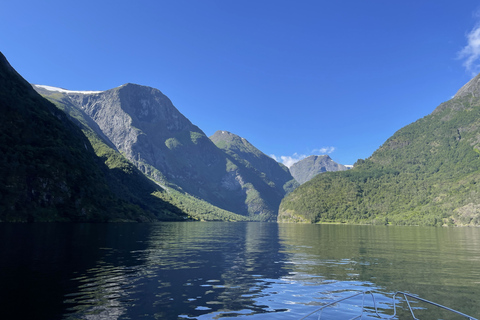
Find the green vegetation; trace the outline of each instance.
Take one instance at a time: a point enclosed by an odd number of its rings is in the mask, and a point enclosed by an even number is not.
[[[175,138],[170,138],[165,141],[165,145],[171,150],[173,150],[182,146],[181,142],[179,141]]]
[[[200,141],[198,140],[205,138],[205,135],[198,132],[191,131],[190,134],[190,140],[195,144],[196,144]]]
[[[202,221],[229,221],[233,222],[244,221],[251,221],[248,217],[236,214],[229,211],[218,208],[207,202],[171,188],[169,188],[165,191],[158,191],[152,194],[156,197],[174,205],[187,214],[190,219]]]
[[[480,197],[480,99],[469,96],[455,98],[439,106],[433,113],[398,131],[379,148],[368,160],[358,160],[353,170],[322,174],[301,186],[283,200],[280,209],[279,221],[292,221],[316,223],[332,222],[409,225],[480,225],[480,207],[477,202]]]
[[[234,164],[234,162],[228,158],[226,160],[226,171],[229,172],[238,170],[238,166]]]

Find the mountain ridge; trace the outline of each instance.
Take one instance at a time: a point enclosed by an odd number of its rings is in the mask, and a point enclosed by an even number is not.
[[[479,87],[480,89],[480,74],[479,74],[473,78],[460,88],[454,96],[454,98],[460,98],[464,96],[472,95],[473,97],[480,92]]]
[[[129,170],[129,161],[144,174],[154,180],[157,186],[162,186],[180,194],[179,198],[166,200],[178,208],[185,199],[204,201],[207,206],[213,204],[235,219],[234,212],[249,220],[272,221],[276,217],[275,204],[283,195],[276,220],[280,222],[331,222],[387,224],[466,225],[480,225],[480,206],[477,200],[480,196],[480,75],[461,87],[452,99],[441,104],[428,115],[399,130],[367,159],[359,159],[352,170],[340,172],[324,172],[298,187],[290,180],[281,181],[261,159],[269,158],[244,139],[226,131],[228,140],[216,133],[210,138],[180,113],[160,90],[130,83],[105,91],[76,91],[39,85],[35,88],[71,115],[78,114],[78,126],[86,125],[90,141],[96,141],[94,151],[106,150],[105,163],[125,156],[126,160],[120,160],[120,170]],[[22,157],[8,149],[17,144],[8,132],[18,130],[5,124],[3,151],[8,156],[1,167],[5,179],[2,192],[3,205],[11,206],[13,202],[5,201],[10,184],[7,167]],[[1,93],[0,98],[7,102],[16,97],[22,97],[18,107],[31,103],[45,104],[34,94],[19,88],[27,82],[21,76],[16,89]],[[108,191],[113,185],[101,177],[102,198],[88,205],[90,209],[80,210],[75,219],[96,207],[108,207],[107,202],[117,198]],[[115,194],[123,196],[122,204],[130,206],[131,212],[148,212],[148,207],[141,208],[139,200],[128,191],[118,189]],[[28,154],[35,145],[31,132],[26,129],[20,141],[28,148],[20,153]],[[112,169],[91,170],[84,178],[91,179],[91,174],[109,176]],[[107,216],[86,219],[132,219],[131,215],[115,216],[107,210]],[[17,74],[9,64],[3,69],[2,80],[12,81],[8,74]],[[46,110],[66,124],[65,115],[54,110],[50,104]],[[43,190],[33,203],[50,199]],[[285,167],[277,163],[271,167],[277,172],[285,172]],[[160,198],[170,198],[161,188],[154,192]],[[92,156],[94,152],[76,132],[84,147]],[[37,221],[42,218],[25,216],[20,219]],[[155,215],[147,215],[140,219],[156,219]],[[58,125],[45,125],[50,130]],[[13,111],[6,109],[4,113],[8,115]],[[61,147],[63,153],[69,148]],[[212,217],[218,217],[212,210]],[[182,208],[193,209],[188,205]]]

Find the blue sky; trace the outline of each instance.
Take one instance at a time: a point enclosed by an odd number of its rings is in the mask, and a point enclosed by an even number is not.
[[[476,1],[409,0],[275,1],[144,0],[130,1],[41,1],[7,0],[2,2],[0,13],[0,49],[17,71],[31,83],[55,86],[73,90],[106,90],[129,82],[154,87],[166,94],[180,111],[209,136],[218,130],[226,130],[244,137],[263,152],[287,163],[312,154],[327,154],[340,164],[353,164],[358,158],[367,158],[389,137],[400,128],[432,112],[440,103],[449,99],[480,70],[480,3]]]

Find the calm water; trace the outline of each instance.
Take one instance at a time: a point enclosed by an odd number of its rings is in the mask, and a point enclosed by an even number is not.
[[[397,290],[410,292],[480,319],[480,228],[438,228],[324,225],[300,225],[265,223],[160,223],[156,224],[0,224],[0,319],[217,319],[231,317],[246,319],[298,319],[334,299],[351,295],[356,290],[374,289],[382,292],[375,297],[384,314],[393,314],[391,294]],[[421,319],[459,319],[427,308],[425,304],[413,303]],[[328,308],[339,314],[324,319],[344,319],[339,316],[358,311],[355,306],[362,303],[360,298],[339,308]],[[400,309],[397,313],[402,319],[405,312]]]

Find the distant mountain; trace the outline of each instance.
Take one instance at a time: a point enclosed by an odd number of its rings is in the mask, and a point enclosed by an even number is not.
[[[0,222],[56,221],[152,221],[163,219],[180,219],[183,215],[182,211],[160,199],[149,206],[144,206],[142,201],[135,201],[135,195],[125,193],[121,181],[126,178],[122,173],[112,172],[96,154],[89,141],[82,132],[64,113],[38,94],[10,65],[4,56],[0,54]],[[150,192],[157,190],[148,180],[135,186]],[[138,176],[131,181],[139,181]]]
[[[317,176],[294,191],[283,199],[279,212],[279,221],[369,223],[382,224],[437,225],[480,225],[480,74],[458,91],[454,98],[440,105],[429,115],[399,130],[366,160],[358,160],[353,169],[341,172],[325,173]]]
[[[276,220],[279,201],[273,201],[269,192],[277,192],[275,187],[264,188],[265,182],[259,175],[262,171],[247,167],[245,162],[241,161],[217,147],[199,128],[195,126],[174,107],[170,100],[157,89],[133,84],[128,84],[102,92],[81,92],[36,85],[36,90],[59,105],[63,109],[75,110],[83,115],[90,128],[110,146],[121,153],[141,171],[162,186],[169,188],[205,201],[219,208],[256,220]]]
[[[339,164],[335,162],[327,155],[323,155],[319,156],[315,155],[312,155],[295,163],[289,168],[290,172],[295,179],[298,183],[302,184],[310,180],[318,174],[329,171],[344,171],[348,169],[346,166]]]

